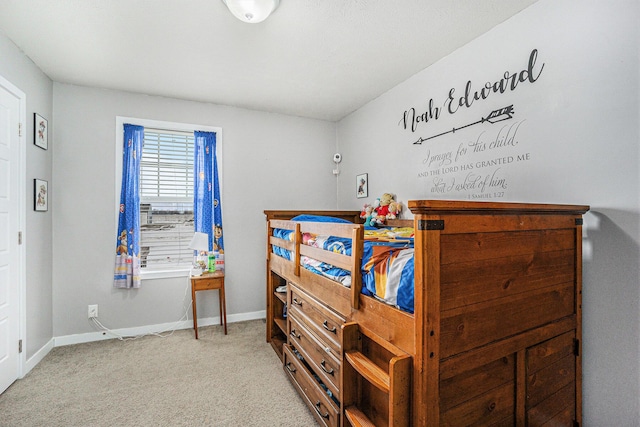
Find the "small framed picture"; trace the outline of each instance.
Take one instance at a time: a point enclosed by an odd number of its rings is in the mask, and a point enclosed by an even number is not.
[[[34,211],[48,211],[48,183],[46,180],[38,179],[34,179]]]
[[[48,121],[37,113],[34,113],[34,144],[42,149],[47,150],[48,148]]]
[[[357,198],[363,198],[368,197],[368,175],[369,174],[365,173],[363,174],[357,175],[356,179],[357,183],[357,187],[356,185],[357,190],[356,195],[357,193]]]

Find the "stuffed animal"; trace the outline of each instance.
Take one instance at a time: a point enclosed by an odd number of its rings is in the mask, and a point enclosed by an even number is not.
[[[388,213],[389,205],[393,199],[393,195],[389,193],[385,193],[374,202],[374,206],[375,216],[371,221],[371,225],[375,226],[379,226],[384,225],[386,220],[386,216]]]
[[[388,206],[388,212],[386,216],[387,219],[396,219],[400,213],[402,209],[402,207],[401,203],[394,201],[392,201]]]
[[[364,225],[367,226],[372,226],[371,221],[374,216],[374,208],[373,206],[369,204],[365,204],[361,212],[360,217],[361,218],[365,220]]]
[[[376,210],[377,216],[382,216],[386,217],[387,214],[389,210],[389,206],[390,204],[393,200],[393,195],[389,193],[384,193],[377,201],[378,206],[377,206]]]
[[[370,225],[375,226],[383,226],[386,222],[387,219],[396,219],[401,211],[402,209],[402,205],[394,200],[394,195],[390,193],[385,193],[374,202],[374,216],[370,221]]]

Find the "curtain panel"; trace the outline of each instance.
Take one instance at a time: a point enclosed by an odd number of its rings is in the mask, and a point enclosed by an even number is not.
[[[141,283],[140,276],[140,245],[140,222],[139,205],[140,201],[139,190],[140,164],[144,135],[144,127],[130,124],[124,124],[122,181],[120,198],[118,226],[116,240],[115,270],[114,277],[114,288],[139,288]]]
[[[194,231],[209,234],[209,249],[224,255],[224,248],[222,218],[216,148],[216,134],[211,132],[194,131],[195,140],[194,159]]]

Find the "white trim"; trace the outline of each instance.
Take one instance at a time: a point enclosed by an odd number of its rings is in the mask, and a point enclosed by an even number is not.
[[[26,365],[24,375],[28,374],[34,367],[42,361],[55,346],[55,340],[56,339],[52,338],[32,356],[26,361]]]
[[[27,236],[26,217],[26,148],[28,125],[26,115],[26,94],[17,87],[0,75],[0,85],[19,99],[19,121],[22,125],[22,133],[19,137],[19,144],[20,148],[19,153],[18,176],[18,198],[19,202],[18,215],[18,228],[22,233],[22,243],[18,248],[18,276],[19,286],[18,317],[19,339],[22,340],[22,347],[23,351],[18,356],[18,378],[23,378],[28,371],[25,371],[26,363],[27,334],[26,331],[26,269],[25,265]]]
[[[119,336],[130,337],[158,333],[169,332],[173,330],[188,329],[193,329],[193,320],[186,320],[184,321],[144,326],[131,328],[125,328],[113,330],[114,334],[104,331],[100,331],[88,333],[68,335],[54,338],[55,343],[55,347],[112,339],[116,338]],[[262,319],[266,318],[266,309],[260,311],[228,315],[227,318],[227,323],[233,323],[250,320]],[[204,318],[198,318],[198,326],[201,327],[220,324],[220,316]]]
[[[122,173],[122,163],[123,127],[125,123],[137,125],[158,130],[173,130],[189,132],[198,131],[216,132],[216,154],[218,159],[223,159],[222,152],[222,128],[212,126],[173,122],[128,117],[120,116],[116,116],[115,137],[115,179],[114,222],[113,231],[115,249],[115,236],[117,232],[118,224],[118,219]],[[141,280],[169,278],[176,277],[187,277],[188,271],[179,270],[169,272],[153,271],[149,272],[141,271]],[[222,207],[222,216],[224,219],[224,213],[223,167],[224,159],[217,164],[219,177],[220,201]]]

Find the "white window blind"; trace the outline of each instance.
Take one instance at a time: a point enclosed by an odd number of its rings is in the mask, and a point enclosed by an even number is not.
[[[140,173],[140,200],[141,268],[145,271],[174,270],[190,267],[193,259],[193,251],[187,247],[194,233],[193,210],[193,175],[194,137],[192,133],[145,128]]]

